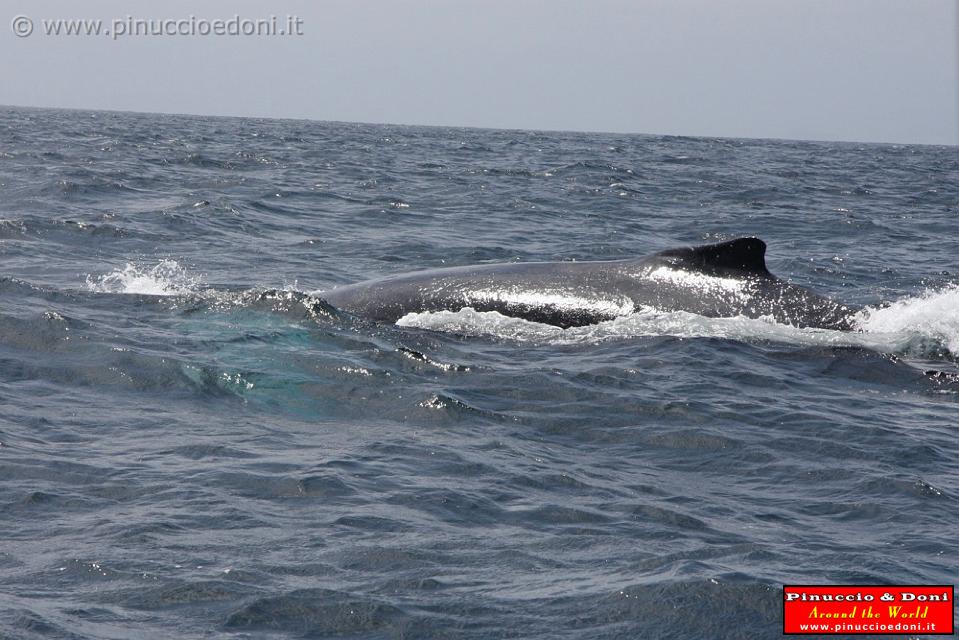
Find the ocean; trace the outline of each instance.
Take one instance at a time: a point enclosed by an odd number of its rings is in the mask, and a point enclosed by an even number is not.
[[[779,638],[784,584],[953,584],[959,571],[959,151],[953,147],[469,129],[35,109],[2,107],[0,128],[0,638]],[[317,292],[361,280],[434,267],[522,261],[611,260],[742,236],[762,237],[772,273],[863,309],[852,332],[797,328],[761,318],[715,318],[649,309],[597,325],[566,329],[469,310],[411,316],[386,326],[351,316],[327,304]]]

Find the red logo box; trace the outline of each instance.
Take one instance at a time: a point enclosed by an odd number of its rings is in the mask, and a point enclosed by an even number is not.
[[[783,632],[787,635],[830,634],[910,635],[950,635],[954,633],[954,585],[785,585],[783,589]]]

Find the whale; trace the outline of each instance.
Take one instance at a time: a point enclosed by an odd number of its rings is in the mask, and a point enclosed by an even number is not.
[[[523,262],[473,265],[417,271],[392,275],[318,292],[319,296],[341,311],[373,321],[394,323],[409,313],[456,311],[469,308],[566,328],[590,325],[629,315],[640,310],[682,311],[712,318],[736,317],[765,318],[796,327],[853,331],[853,317],[858,310],[773,275],[765,266],[766,243],[757,237],[742,237],[718,243],[668,249],[641,258],[610,261]]]

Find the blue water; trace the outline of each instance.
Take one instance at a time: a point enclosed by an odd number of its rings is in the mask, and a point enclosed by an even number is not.
[[[780,636],[783,583],[954,583],[959,525],[959,152],[957,148],[460,129],[1,108],[0,133],[0,638],[207,638],[211,637],[476,638],[755,638]],[[718,319],[649,310],[601,325],[567,330],[470,311],[409,317],[389,327],[350,317],[325,304],[314,292],[373,277],[432,267],[516,261],[616,259],[743,235],[763,237],[771,272],[865,308],[854,333],[804,329],[744,318]]]

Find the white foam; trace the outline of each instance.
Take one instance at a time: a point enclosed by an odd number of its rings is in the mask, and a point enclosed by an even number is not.
[[[566,329],[505,316],[496,312],[478,312],[471,308],[453,312],[411,313],[400,319],[397,325],[468,335],[483,335],[524,342],[559,344],[591,343],[636,337],[667,336],[686,338],[714,337],[744,341],[770,341],[809,346],[838,346],[861,347],[887,353],[914,353],[937,345],[959,354],[959,285],[902,300],[883,308],[868,308],[856,316],[854,322],[861,331],[842,331],[814,328],[800,328],[776,322],[770,317],[754,319],[741,316],[726,318],[710,318],[682,311],[669,312],[643,307],[630,314],[593,325]]]
[[[526,342],[547,342],[558,341],[563,335],[564,330],[558,327],[506,316],[497,312],[480,312],[468,307],[455,312],[449,311],[414,313],[409,313],[397,320],[396,324],[400,326],[414,327],[463,335],[488,335]]]
[[[455,312],[411,313],[396,321],[398,325],[469,335],[485,335],[526,342],[562,344],[602,342],[606,340],[654,336],[669,336],[689,338],[704,337],[717,337],[742,340],[757,339],[763,340],[829,342],[846,339],[843,332],[818,329],[801,329],[776,323],[770,318],[753,319],[740,316],[729,318],[710,318],[682,311],[670,312],[644,307],[631,314],[588,326],[565,329],[558,327],[506,316],[496,312],[478,312],[469,307]]]
[[[941,344],[954,354],[959,354],[959,285],[952,284],[944,288],[925,291],[918,295],[894,302],[884,307],[868,307],[858,314],[855,319],[856,325],[865,332],[889,335],[898,335],[901,339],[911,342],[919,340],[931,340]]]
[[[90,291],[104,293],[119,293],[167,296],[180,295],[196,291],[201,281],[200,277],[192,275],[175,260],[164,260],[151,267],[145,267],[137,264],[129,263],[121,269],[117,269],[107,274],[98,276],[88,275],[86,279],[87,286]]]

